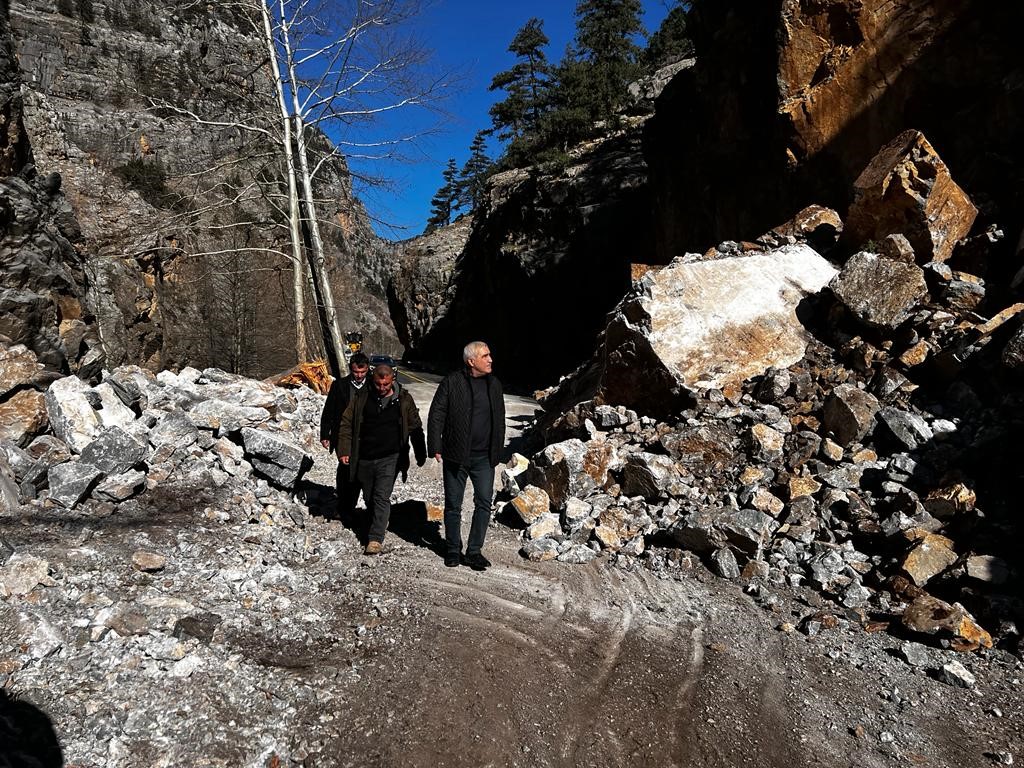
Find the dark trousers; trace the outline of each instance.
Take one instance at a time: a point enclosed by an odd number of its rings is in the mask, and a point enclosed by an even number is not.
[[[372,517],[367,540],[382,542],[387,530],[391,510],[390,497],[395,483],[398,457],[398,453],[377,459],[359,459],[356,476],[363,489],[364,500]]]
[[[467,555],[477,554],[481,552],[490,518],[491,504],[494,482],[494,469],[487,454],[474,455],[464,464],[457,464],[447,461],[443,461],[443,480],[445,501],[444,520],[447,549],[449,553],[462,553],[461,516],[461,508],[465,493],[467,479],[472,480],[474,507],[471,528],[466,550]]]
[[[338,517],[344,524],[355,524],[355,510],[357,501],[361,488],[359,480],[350,478],[350,467],[338,461],[336,481],[337,511]]]

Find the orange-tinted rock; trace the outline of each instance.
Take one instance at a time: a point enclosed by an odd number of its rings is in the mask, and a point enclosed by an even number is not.
[[[913,601],[904,612],[902,619],[904,626],[912,631],[929,635],[948,638],[955,650],[963,651],[975,650],[980,647],[991,648],[993,644],[991,637],[959,603],[949,604],[930,595],[922,594]]]
[[[939,534],[925,533],[918,541],[917,545],[906,556],[902,565],[904,572],[919,586],[923,585],[935,576],[943,572],[957,561],[957,555],[953,549],[953,541]]]
[[[48,418],[45,405],[44,393],[33,390],[24,390],[16,394],[8,400],[0,404],[0,440],[8,439],[20,446],[25,446],[37,435],[45,431],[48,425]]]
[[[920,131],[909,130],[902,133],[880,150],[854,183],[854,199],[849,211],[844,237],[855,245],[862,245],[870,241],[879,241],[894,233],[904,235],[912,246],[919,262],[948,260],[957,242],[968,234],[978,212],[964,191],[954,182],[947,167]]]

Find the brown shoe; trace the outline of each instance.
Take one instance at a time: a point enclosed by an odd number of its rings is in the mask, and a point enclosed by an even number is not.
[[[381,553],[383,548],[382,546],[382,542],[370,540],[367,544],[364,550],[364,555],[377,555]]]

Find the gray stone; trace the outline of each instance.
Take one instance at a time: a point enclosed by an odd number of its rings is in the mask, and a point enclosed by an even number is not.
[[[67,508],[74,508],[89,492],[103,474],[99,468],[83,462],[67,462],[53,467],[48,471],[48,476],[51,499]]]
[[[302,449],[284,438],[281,434],[244,427],[241,431],[247,458],[252,462],[254,468],[265,475],[281,488],[292,488],[312,462]]]
[[[267,421],[271,417],[266,409],[262,408],[239,405],[219,399],[203,400],[188,410],[188,415],[197,426],[213,430],[219,430],[220,434],[237,431],[244,427],[255,427]]]
[[[667,456],[643,452],[629,455],[622,473],[621,491],[628,496],[642,496],[646,499],[655,499],[667,495],[666,488],[678,474],[673,460]]]
[[[210,643],[223,620],[219,614],[205,612],[184,617],[176,621],[172,633],[175,638],[183,639],[194,638],[205,643]]]
[[[704,509],[688,512],[670,531],[674,539],[684,548],[699,554],[708,554],[724,545],[726,541],[725,533],[718,529],[714,524],[723,512],[723,509]]]
[[[521,552],[527,559],[538,562],[554,560],[559,556],[559,544],[553,539],[546,538],[528,542],[522,547]]]
[[[779,368],[771,367],[765,374],[756,391],[757,399],[764,403],[775,403],[785,396],[789,390],[792,382],[792,378],[789,370],[785,368]]]
[[[779,525],[770,515],[751,509],[729,510],[720,515],[715,522],[715,526],[724,533],[731,544],[749,555],[753,555],[768,542],[774,532],[778,529]]]
[[[130,471],[108,477],[103,480],[98,484],[93,492],[93,497],[102,500],[116,502],[123,501],[142,491],[146,484],[146,473],[138,470],[130,470]]]
[[[933,438],[933,433],[924,418],[915,413],[892,407],[884,407],[878,411],[878,419],[887,427],[887,431],[908,449],[913,450],[926,443]]]
[[[82,449],[81,461],[94,465],[107,474],[121,474],[145,459],[147,454],[147,448],[139,443],[123,429],[115,426],[103,430],[87,445]]]
[[[966,570],[968,576],[979,581],[996,585],[1005,584],[1010,578],[1011,570],[1008,562],[999,557],[988,555],[975,555],[966,559]]]
[[[734,579],[740,577],[740,570],[732,550],[726,547],[715,550],[711,556],[712,569],[718,576],[728,579]]]
[[[873,328],[893,329],[909,316],[910,311],[927,295],[927,287],[922,269],[915,264],[910,264],[880,257],[876,254],[861,251],[850,258],[839,275],[832,280],[829,287],[837,297],[860,321]]]
[[[48,561],[27,555],[15,554],[8,558],[0,571],[0,595],[11,595],[22,596],[27,595],[43,582],[47,581],[50,566]]]
[[[951,686],[967,688],[973,688],[976,683],[976,679],[974,675],[966,669],[961,662],[954,660],[942,666],[937,672],[937,678],[942,682]]]
[[[0,566],[4,566],[8,562],[15,551],[14,547],[1,536],[0,537]]]
[[[839,445],[844,447],[863,439],[873,424],[875,416],[879,409],[879,402],[873,395],[851,384],[841,384],[835,388],[826,401],[823,411],[823,424]]]
[[[20,510],[20,498],[15,473],[11,468],[5,455],[0,452],[0,519],[16,515]]]
[[[178,448],[185,448],[198,441],[198,430],[183,410],[174,410],[165,414],[156,425],[149,432],[149,443],[155,447],[166,445],[172,445]]]
[[[558,554],[557,559],[560,562],[574,564],[585,564],[599,556],[597,551],[583,544],[577,543],[572,543],[565,549]]]
[[[50,424],[55,435],[76,452],[80,452],[92,441],[102,428],[102,423],[90,396],[95,394],[90,386],[73,375],[52,383],[45,394],[46,406]]]
[[[593,421],[600,429],[608,429],[616,427],[622,427],[637,421],[637,413],[621,406],[615,407],[607,405],[597,405],[594,410]]]
[[[932,662],[932,653],[927,647],[915,642],[907,641],[900,646],[900,655],[903,660],[911,666],[921,668],[930,666]]]

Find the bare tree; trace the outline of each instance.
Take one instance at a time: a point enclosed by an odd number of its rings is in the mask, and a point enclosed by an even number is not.
[[[321,224],[332,222],[323,193],[323,172],[343,164],[363,182],[378,181],[369,171],[354,171],[352,164],[397,159],[425,130],[384,134],[383,119],[399,110],[434,109],[447,84],[446,78],[426,73],[427,53],[406,30],[419,11],[418,0],[236,0],[218,4],[242,23],[248,24],[265,50],[266,60],[253,71],[268,79],[252,90],[256,98],[230,117],[201,114],[199,108],[150,97],[150,105],[171,119],[186,119],[214,130],[232,131],[247,138],[247,153],[234,148],[230,156],[216,159],[217,174],[206,167],[192,172],[184,185],[179,179],[178,192],[189,195],[189,211],[178,215],[195,223],[217,212],[260,198],[276,216],[273,223],[287,230],[287,247],[267,247],[266,254],[283,256],[291,262],[296,346],[300,360],[307,356],[304,329],[306,287],[311,281],[318,304],[324,346],[336,370],[344,364],[344,348]],[[247,166],[246,180],[226,181],[227,171]],[[222,227],[259,226],[267,223],[235,219]],[[277,170],[264,176],[251,171],[253,165]]]

